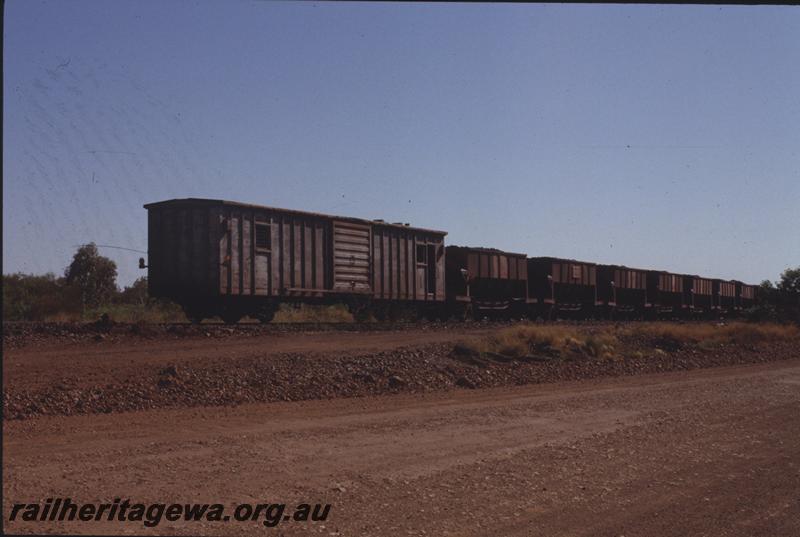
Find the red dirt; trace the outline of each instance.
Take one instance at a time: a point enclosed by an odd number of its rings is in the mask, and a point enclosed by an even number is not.
[[[405,330],[396,332],[271,334],[108,340],[67,343],[45,339],[4,352],[4,411],[4,421],[3,509],[6,531],[13,533],[251,535],[478,535],[617,536],[623,535],[800,536],[800,348],[792,342],[701,350],[689,347],[670,352],[637,352],[614,359],[591,358],[483,363],[451,352],[455,341],[484,333],[463,326],[459,329]],[[76,502],[111,502],[116,497],[151,503],[221,502],[230,508],[239,502],[331,503],[331,516],[323,523],[284,523],[270,530],[259,522],[164,522],[152,529],[135,522],[8,522],[14,502],[41,502],[52,497],[69,497]],[[290,398],[293,402],[256,402]]]
[[[42,418],[4,423],[4,515],[7,519],[11,503],[66,495],[79,502],[108,501],[119,496],[145,502],[323,502],[332,504],[331,516],[325,523],[286,523],[270,531],[259,523],[165,522],[153,530],[132,522],[76,522],[48,523],[6,522],[6,531],[21,532],[177,534],[372,535],[540,535],[589,536],[656,535],[796,536],[800,530],[800,359],[764,364],[569,383],[429,394],[138,412],[124,414]]]

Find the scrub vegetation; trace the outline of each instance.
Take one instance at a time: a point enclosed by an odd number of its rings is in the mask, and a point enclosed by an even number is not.
[[[455,347],[458,353],[473,354],[488,358],[521,359],[567,358],[585,356],[589,357],[614,359],[626,354],[640,355],[644,352],[673,352],[687,347],[700,350],[716,348],[728,345],[753,345],[765,342],[794,341],[800,342],[800,327],[787,324],[734,322],[730,323],[687,323],[663,322],[659,323],[636,323],[580,327],[574,326],[524,324],[504,329],[483,338],[462,341]]]

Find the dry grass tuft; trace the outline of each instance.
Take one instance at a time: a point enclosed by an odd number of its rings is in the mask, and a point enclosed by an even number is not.
[[[103,314],[107,314],[114,322],[131,323],[151,323],[184,322],[186,318],[180,306],[170,303],[157,303],[148,305],[134,304],[111,304],[88,310],[84,313],[76,312],[60,312],[46,316],[44,320],[48,322],[92,322],[98,320]]]
[[[521,325],[501,330],[485,338],[459,343],[459,347],[480,355],[496,354],[512,358],[523,358],[533,356],[545,356],[554,357],[570,355],[586,355],[594,357],[602,357],[613,358],[617,339],[613,334],[604,332],[587,332],[568,327],[552,326]]]
[[[462,353],[518,359],[537,357],[556,357],[585,356],[608,359],[618,359],[622,348],[622,354],[641,358],[654,349],[658,355],[674,352],[688,346],[709,350],[722,345],[750,345],[772,341],[800,340],[800,328],[792,325],[760,324],[737,322],[726,324],[705,323],[701,324],[666,323],[647,323],[585,328],[564,326],[524,324],[501,330],[483,338],[460,342],[456,347],[457,352]]]
[[[702,324],[650,323],[632,325],[619,329],[620,336],[642,337],[650,340],[655,346],[670,349],[670,347],[680,348],[685,345],[697,345],[703,348],[710,348],[721,345],[728,344],[749,345],[771,341],[784,341],[800,339],[800,330],[797,326],[766,323],[754,323],[735,322],[724,324],[716,324],[712,323]]]
[[[346,322],[353,322],[353,317],[345,305],[339,304],[327,306],[302,304],[294,305],[282,304],[280,308],[276,313],[274,318],[274,322],[300,323],[323,323]]]

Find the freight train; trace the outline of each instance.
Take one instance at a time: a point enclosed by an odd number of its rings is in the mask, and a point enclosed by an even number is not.
[[[169,200],[143,205],[148,212],[148,260],[140,259],[140,268],[147,268],[149,295],[169,299],[182,306],[188,318],[194,322],[217,316],[227,323],[235,323],[246,316],[268,323],[282,303],[345,304],[357,317],[369,313],[381,320],[410,314],[433,318],[503,317],[552,319],[557,316],[596,317],[720,316],[733,314],[755,304],[757,286],[697,276],[548,257],[535,257],[488,248],[445,245],[445,231],[413,227],[406,223],[335,216],[228,201],[190,198]]]

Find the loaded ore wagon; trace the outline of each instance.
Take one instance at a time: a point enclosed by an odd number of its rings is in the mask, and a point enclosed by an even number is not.
[[[422,312],[440,311],[445,301],[444,232],[363,219],[334,216],[227,201],[203,199],[176,199],[144,205],[148,212],[148,285],[151,296],[168,298],[181,305],[192,321],[219,315],[226,323],[235,323],[245,315],[267,322],[271,320],[280,303],[346,303],[353,312],[360,312],[371,306],[398,303],[418,309]]]
[[[647,302],[651,304],[653,313],[677,313],[681,312],[684,306],[684,280],[682,276],[677,274],[661,271],[647,271]]]
[[[597,269],[595,264],[586,262],[548,257],[531,257],[527,259],[528,271],[528,281],[529,297],[537,301],[539,313],[548,318],[555,311],[581,311],[585,313],[593,311],[597,303]]]
[[[618,265],[597,265],[597,293],[600,304],[611,311],[630,312],[642,312],[650,306],[647,294],[647,271]]]
[[[736,288],[736,301],[738,309],[745,309],[753,307],[756,303],[756,294],[757,286],[745,284],[740,281],[735,282]]]
[[[511,253],[495,249],[454,246],[446,246],[446,277],[448,309],[458,317],[474,316],[479,317],[489,314],[508,316],[527,315],[527,304],[536,300],[528,298],[528,275],[525,254]]]
[[[713,284],[713,280],[692,275],[687,275],[683,277],[684,281],[684,303],[690,311],[701,313],[710,311],[714,308]]]
[[[715,308],[721,312],[725,313],[735,311],[737,308],[736,291],[736,283],[733,281],[727,281],[716,279],[713,282],[713,292],[715,303]]]

